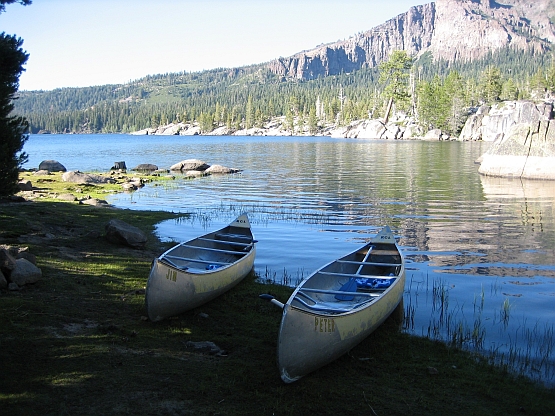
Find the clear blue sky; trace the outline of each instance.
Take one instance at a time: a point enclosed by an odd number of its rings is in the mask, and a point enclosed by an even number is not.
[[[34,0],[31,6],[7,5],[5,13],[0,14],[0,31],[16,35],[24,40],[23,49],[31,55],[20,78],[20,90],[34,90],[122,83],[153,74],[186,71],[190,72],[221,67],[234,67],[265,62],[281,56],[285,57],[321,44],[348,38],[356,33],[368,30],[406,11],[412,6],[431,2],[423,0],[154,0]]]

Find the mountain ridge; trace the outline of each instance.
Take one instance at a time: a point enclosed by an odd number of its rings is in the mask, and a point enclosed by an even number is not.
[[[404,50],[416,58],[429,51],[435,60],[442,59],[451,62],[457,60],[469,61],[483,57],[488,53],[506,47],[511,47],[536,53],[543,53],[551,50],[555,40],[555,28],[547,14],[555,15],[555,5],[553,0],[536,0],[533,5],[523,0],[502,0],[502,3],[491,0],[439,0],[435,2],[411,7],[408,11],[393,18],[380,25],[345,40],[318,46],[310,50],[300,52],[285,58],[278,58],[267,64],[267,68],[273,73],[286,79],[310,80],[322,76],[336,75],[343,71],[350,72],[364,68],[374,68],[387,59],[390,52],[394,50]]]

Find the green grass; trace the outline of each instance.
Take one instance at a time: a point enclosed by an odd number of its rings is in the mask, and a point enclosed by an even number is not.
[[[303,414],[339,415],[550,415],[555,407],[555,391],[537,385],[522,377],[515,377],[467,352],[437,342],[401,333],[402,306],[375,332],[350,352],[331,364],[290,385],[281,382],[276,365],[276,350],[281,310],[257,297],[261,293],[270,293],[284,302],[292,291],[289,287],[259,283],[253,273],[235,288],[212,302],[174,318],[154,323],[145,318],[144,290],[152,259],[167,247],[152,235],[154,224],[177,215],[165,212],[147,212],[98,208],[70,203],[36,201],[31,203],[0,203],[0,244],[28,246],[37,257],[43,276],[41,280],[16,292],[0,292],[0,410],[5,415],[295,415]],[[146,250],[138,250],[112,245],[104,239],[104,225],[112,218],[119,218],[142,229],[149,237]],[[223,356],[214,356],[187,348],[187,341],[212,341],[226,352]]]

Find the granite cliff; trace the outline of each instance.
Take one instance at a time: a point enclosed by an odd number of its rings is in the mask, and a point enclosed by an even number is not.
[[[301,52],[289,57],[276,59],[267,64],[270,71],[283,77],[307,80],[356,70],[367,67],[372,68],[387,59],[391,50],[405,50],[412,56],[417,57],[429,51],[435,59],[472,61],[500,48],[510,47],[534,53],[542,53],[550,50],[555,42],[555,27],[551,22],[550,17],[555,15],[555,1],[551,0],[471,0],[438,0],[437,2],[411,7],[408,11],[372,29],[354,36],[346,40],[319,46],[311,50]]]

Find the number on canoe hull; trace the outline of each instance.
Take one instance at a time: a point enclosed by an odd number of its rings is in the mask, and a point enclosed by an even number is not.
[[[168,270],[166,274],[166,279],[170,280],[175,282],[177,278],[177,271],[169,269]]]
[[[335,332],[335,323],[333,318],[329,318],[315,317],[315,331],[318,332]]]

